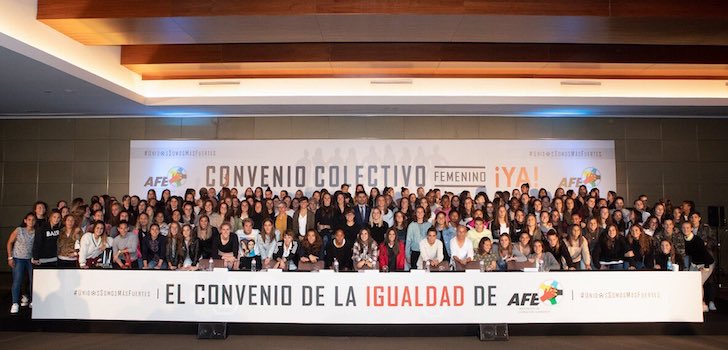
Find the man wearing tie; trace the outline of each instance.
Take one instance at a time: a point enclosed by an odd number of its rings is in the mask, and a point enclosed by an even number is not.
[[[367,196],[365,192],[358,192],[356,195],[356,199],[357,203],[354,208],[355,216],[355,223],[361,227],[367,227],[369,223],[370,214],[372,209],[367,205]]]

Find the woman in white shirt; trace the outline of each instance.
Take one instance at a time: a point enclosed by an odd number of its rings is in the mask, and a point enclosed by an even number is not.
[[[420,254],[417,264],[418,267],[426,268],[428,262],[431,268],[436,267],[444,260],[443,251],[443,244],[437,237],[437,232],[434,227],[430,227],[427,231],[426,238],[419,242]]]
[[[457,228],[457,235],[450,240],[451,265],[457,269],[460,268],[464,268],[467,264],[473,260],[474,252],[472,241],[467,237],[468,231],[467,227],[460,224]]]
[[[582,229],[577,225],[571,225],[568,236],[564,241],[574,264],[578,264],[579,270],[591,270],[591,257],[589,249],[589,244],[585,237],[582,234]]]
[[[111,259],[111,252],[106,252],[111,248],[113,241],[105,232],[105,223],[98,221],[93,224],[93,232],[88,232],[83,235],[80,242],[79,259],[80,268],[88,268],[105,263],[102,259],[105,251],[108,255],[108,262],[110,265]]]

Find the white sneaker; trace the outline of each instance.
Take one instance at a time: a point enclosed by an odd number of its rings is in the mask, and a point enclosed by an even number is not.
[[[715,311],[717,310],[716,306],[712,300],[708,305],[708,309],[711,311]]]
[[[706,313],[710,310],[709,309],[708,304],[707,306],[704,302],[703,304],[703,312]]]
[[[25,295],[22,295],[21,299],[20,304],[21,307],[25,307],[28,306],[29,302],[29,298]]]
[[[15,303],[13,303],[11,307],[10,313],[12,314],[16,314],[18,313],[20,308],[19,304]]]

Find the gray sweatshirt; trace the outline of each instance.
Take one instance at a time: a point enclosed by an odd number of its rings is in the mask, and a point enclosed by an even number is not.
[[[132,232],[128,232],[123,238],[121,235],[114,237],[112,246],[114,255],[115,257],[119,250],[128,249],[130,256],[131,260],[133,261],[137,260],[137,251],[139,244],[138,238],[136,234]]]

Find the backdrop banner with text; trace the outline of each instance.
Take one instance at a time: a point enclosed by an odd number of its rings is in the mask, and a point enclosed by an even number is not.
[[[130,141],[130,194],[144,195],[149,189],[154,189],[159,193],[166,188],[176,195],[183,195],[187,188],[197,189],[204,187],[271,188],[275,191],[301,189],[307,194],[322,188],[337,190],[343,184],[362,184],[366,188],[392,186],[399,193],[399,187],[418,188],[437,188],[458,193],[464,190],[485,191],[490,195],[499,190],[511,190],[526,182],[530,183],[534,196],[540,186],[551,192],[558,188],[575,189],[582,185],[603,191],[616,190],[616,172],[614,141],[574,140],[403,140],[339,139],[335,140],[221,140],[199,141],[162,140]]]
[[[37,319],[72,319],[212,322],[363,324],[446,324],[502,323],[653,322],[703,322],[700,272],[630,271],[483,273],[477,271],[442,273],[433,272],[381,273],[374,271],[356,273],[312,272],[229,272],[224,269],[201,271],[39,270],[34,271],[32,318]]]

